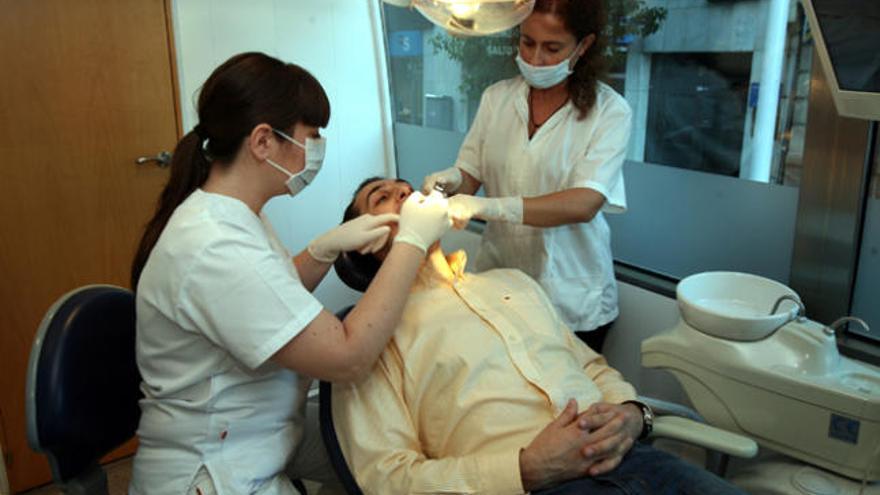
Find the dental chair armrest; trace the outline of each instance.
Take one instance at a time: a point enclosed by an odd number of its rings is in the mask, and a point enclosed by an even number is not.
[[[683,441],[699,446],[733,456],[744,458],[752,458],[757,454],[758,448],[757,443],[753,440],[744,436],[701,423],[690,419],[673,416],[660,416],[654,419],[653,430],[649,438],[653,439],[660,438],[666,438]]]

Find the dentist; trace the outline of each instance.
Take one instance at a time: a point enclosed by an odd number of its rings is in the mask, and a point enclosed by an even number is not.
[[[478,112],[453,167],[427,176],[422,191],[429,191],[440,183],[448,194],[459,193],[449,199],[451,213],[459,227],[472,217],[488,220],[475,266],[480,271],[500,267],[519,268],[538,281],[549,295],[566,325],[594,350],[600,353],[608,330],[618,315],[617,292],[610,246],[610,231],[602,212],[620,213],[627,209],[622,168],[631,129],[631,110],[624,99],[599,79],[604,65],[606,13],[602,0],[537,0],[532,14],[520,26],[519,52],[516,61],[522,76],[498,82],[485,90]],[[487,197],[471,196],[482,186]]]
[[[202,87],[198,102],[199,124],[181,139],[174,152],[170,178],[142,238],[132,268],[132,286],[136,288],[137,360],[143,378],[138,450],[133,465],[132,494],[295,494],[289,476],[307,477],[321,470],[326,454],[321,450],[316,418],[304,414],[309,377],[333,381],[353,380],[367,375],[391,337],[427,248],[449,228],[447,206],[442,198],[411,195],[399,215],[364,216],[341,225],[313,240],[304,251],[291,258],[260,211],[270,198],[286,193],[295,195],[310,183],[321,167],[325,144],[318,131],[327,124],[330,113],[328,98],[318,81],[304,69],[256,52],[234,56],[216,69]],[[311,293],[341,251],[374,252],[384,246],[394,222],[399,230],[383,267],[359,303],[342,322],[324,308]]]

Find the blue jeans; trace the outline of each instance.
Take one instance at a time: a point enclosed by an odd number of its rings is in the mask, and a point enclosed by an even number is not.
[[[620,465],[609,473],[594,477],[587,477],[569,481],[551,488],[531,493],[535,495],[577,495],[581,494],[600,495],[743,495],[746,493],[708,471],[645,444],[636,443],[623,459]]]

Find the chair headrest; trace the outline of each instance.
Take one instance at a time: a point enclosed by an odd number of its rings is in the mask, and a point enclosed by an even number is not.
[[[334,269],[341,280],[348,286],[353,289],[364,293],[378,271],[382,263],[372,255],[363,255],[355,251],[351,252],[343,252],[337,259],[334,264]]]

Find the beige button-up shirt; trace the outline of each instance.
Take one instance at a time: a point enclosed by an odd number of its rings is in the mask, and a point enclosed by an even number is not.
[[[354,475],[365,493],[402,494],[447,493],[524,493],[519,468],[519,452],[564,409],[568,398],[576,398],[580,411],[597,401],[617,403],[637,397],[633,388],[597,354],[579,341],[561,321],[539,285],[519,270],[499,269],[478,274],[464,273],[464,252],[451,254],[446,267],[442,256],[429,258],[408,301],[398,330],[369,377],[358,384],[333,385],[333,414],[340,443]]]

